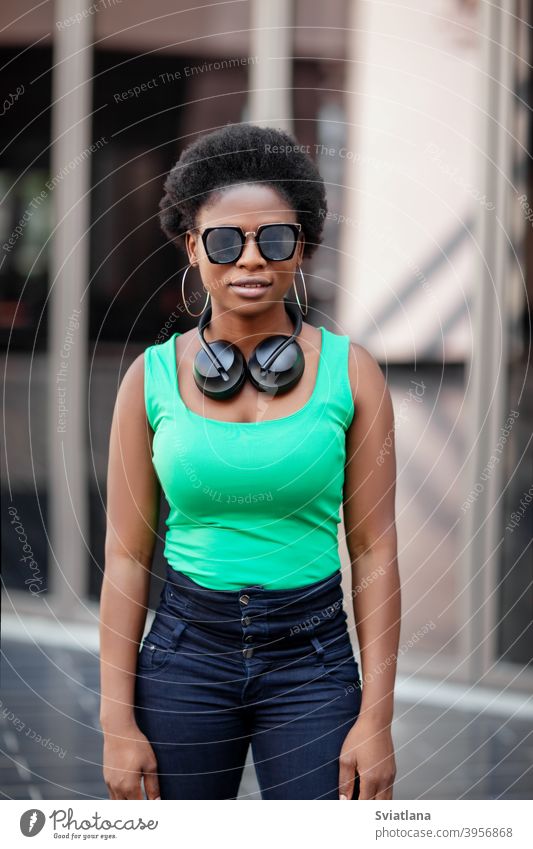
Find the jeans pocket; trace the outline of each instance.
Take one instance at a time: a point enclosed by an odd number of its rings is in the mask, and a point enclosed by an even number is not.
[[[187,627],[187,623],[180,619],[168,634],[159,632],[153,625],[146,637],[144,638],[142,647],[138,655],[137,664],[137,670],[146,673],[152,671],[160,671],[165,668],[176,651],[180,640]]]
[[[192,605],[192,601],[180,588],[168,581],[167,580],[162,593],[161,606],[177,615],[186,614]]]
[[[315,662],[323,675],[347,692],[354,690],[360,690],[361,684],[359,666],[355,659],[348,633],[344,638],[328,644],[321,641],[316,636],[311,638],[311,642],[315,651]]]

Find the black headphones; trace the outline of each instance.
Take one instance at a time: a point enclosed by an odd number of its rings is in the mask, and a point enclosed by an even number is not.
[[[194,360],[193,373],[196,384],[201,391],[210,398],[223,400],[233,396],[240,390],[247,377],[258,390],[274,395],[285,393],[298,383],[304,371],[305,359],[302,349],[296,339],[302,328],[301,311],[288,302],[284,301],[286,310],[294,324],[293,333],[289,336],[280,334],[268,337],[258,344],[247,362],[239,348],[226,340],[205,341],[204,332],[211,319],[212,309],[210,304],[202,314],[197,327],[202,350],[198,351]]]

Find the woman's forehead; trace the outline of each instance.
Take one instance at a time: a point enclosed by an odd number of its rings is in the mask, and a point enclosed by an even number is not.
[[[216,191],[200,209],[197,218],[198,224],[202,226],[218,226],[223,224],[246,227],[254,229],[261,224],[277,221],[296,222],[296,216],[290,206],[274,187],[263,184],[240,184],[236,186],[225,187]]]

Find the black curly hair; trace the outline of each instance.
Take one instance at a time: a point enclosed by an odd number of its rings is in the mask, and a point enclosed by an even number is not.
[[[295,212],[305,237],[304,256],[311,257],[322,240],[322,234],[327,207],[324,183],[317,167],[307,152],[305,146],[299,144],[293,136],[279,129],[248,124],[230,124],[201,136],[185,148],[167,176],[163,186],[165,193],[159,204],[159,219],[162,230],[170,240],[184,239],[186,231],[196,228],[196,217],[199,209],[215,198],[223,189],[237,184],[252,183],[268,184],[275,188]]]

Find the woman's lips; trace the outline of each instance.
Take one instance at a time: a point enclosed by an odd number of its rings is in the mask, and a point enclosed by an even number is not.
[[[264,285],[268,286],[271,285],[270,281],[264,278],[252,276],[242,277],[230,282],[229,285]]]
[[[238,294],[248,298],[253,297],[261,296],[272,284],[266,281],[258,279],[248,278],[250,279],[242,279],[229,284],[230,287]]]

